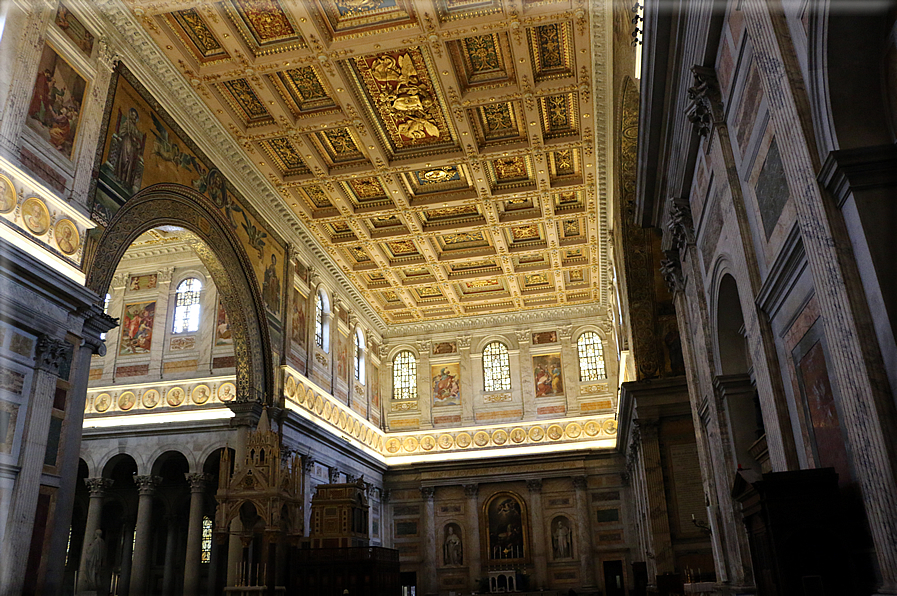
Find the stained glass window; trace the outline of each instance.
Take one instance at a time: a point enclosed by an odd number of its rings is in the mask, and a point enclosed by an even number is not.
[[[393,398],[397,400],[414,399],[417,397],[417,372],[416,359],[412,352],[406,350],[401,352],[396,355],[393,361],[394,390]]]
[[[324,331],[323,316],[324,312],[323,298],[319,292],[316,296],[315,319],[315,341],[317,346],[322,349],[324,348]]]
[[[202,522],[201,560],[202,563],[210,563],[211,558],[212,538],[213,534],[212,529],[212,521],[208,516],[204,516]]]
[[[182,281],[178,286],[176,292],[173,333],[185,333],[197,331],[199,326],[200,312],[200,296],[202,288],[202,282],[196,278],[189,278]]]
[[[360,329],[356,331],[355,340],[355,380],[363,384],[364,384],[364,339]]]
[[[580,381],[593,381],[606,378],[605,366],[603,355],[603,347],[601,339],[597,333],[590,331],[581,335],[577,342],[580,367]]]
[[[508,349],[503,343],[495,341],[489,344],[484,348],[483,355],[483,365],[485,386],[484,387],[485,391],[492,391],[509,390],[511,387],[509,357]]]

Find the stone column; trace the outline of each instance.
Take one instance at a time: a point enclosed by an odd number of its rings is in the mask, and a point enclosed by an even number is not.
[[[124,548],[122,556],[121,570],[119,583],[120,589],[120,593],[126,594],[129,587],[132,567],[134,530],[135,532],[134,524],[132,519],[127,519],[124,525]]]
[[[594,552],[592,546],[592,538],[587,487],[587,478],[583,476],[573,477],[573,485],[575,490],[577,539],[580,563],[580,572],[584,588],[596,586],[594,567]]]
[[[420,427],[426,429],[433,427],[433,401],[431,393],[431,387],[432,383],[430,367],[430,360],[431,342],[428,340],[418,342],[419,356],[417,374],[417,387],[418,405],[421,416]]]
[[[480,537],[479,528],[478,484],[465,484],[463,488],[467,498],[466,509],[466,535],[465,546],[463,555],[469,570],[469,580],[473,589],[477,589],[477,580],[482,577]]]
[[[202,526],[203,512],[204,490],[209,479],[209,475],[202,473],[187,473],[185,476],[190,486],[191,493],[186,550],[184,586],[183,592],[184,596],[196,596],[199,592],[201,559]]]
[[[421,487],[420,490],[424,505],[422,541],[423,554],[421,566],[421,588],[422,596],[429,596],[437,593],[437,589],[435,573],[436,565],[435,559],[436,547],[435,506],[435,487]]]
[[[529,479],[526,483],[530,496],[530,502],[532,530],[532,550],[535,573],[535,587],[545,589],[547,576],[547,565],[545,531],[541,499],[542,479]]]
[[[162,592],[167,596],[172,596],[174,591],[174,565],[177,531],[178,533],[178,518],[174,515],[169,515],[166,519],[167,523],[165,552],[163,572],[163,577]]]
[[[37,341],[34,373],[24,423],[18,462],[19,469],[12,492],[3,543],[4,558],[2,570],[4,593],[17,594],[22,590],[31,542],[41,477],[45,456],[53,402],[55,392],[58,368],[70,344],[42,335]]]
[[[383,547],[392,548],[393,544],[394,531],[392,525],[392,509],[390,505],[390,489],[383,489],[381,493],[381,543]]]
[[[518,382],[520,382],[522,402],[524,420],[536,418],[537,408],[533,378],[531,350],[531,339],[532,335],[530,329],[515,331],[519,348],[519,369],[520,373]]]
[[[471,336],[459,336],[457,340],[459,355],[461,383],[461,388],[462,424],[467,425],[475,423],[475,411],[474,396],[480,393],[474,390],[472,370],[472,364],[470,352]]]
[[[87,517],[78,573],[78,582],[76,588],[76,594],[92,589],[90,584],[86,567],[88,549],[94,538],[96,531],[100,529],[101,515],[105,491],[112,486],[113,480],[99,477],[83,479],[89,490],[89,499]]]
[[[136,526],[135,530],[136,534],[132,567],[129,596],[143,596],[147,594],[147,587],[150,558],[152,519],[153,497],[157,485],[161,480],[159,476],[145,475],[134,476],[134,481],[137,485],[139,495]]]
[[[77,483],[77,474],[82,434],[83,418],[89,376],[91,355],[96,353],[103,357],[106,353],[106,347],[98,337],[117,323],[102,312],[101,306],[92,306],[82,326],[83,345],[74,354],[70,378],[71,385],[66,406],[66,420],[60,440],[60,456],[58,468],[61,476],[52,523],[54,529],[66,529],[70,527]],[[37,590],[47,594],[61,593],[68,542],[68,532],[53,530],[47,552],[43,586]]]
[[[564,389],[566,397],[566,411],[567,415],[579,415],[579,404],[577,392],[574,388],[578,388],[579,384],[579,379],[576,373],[578,369],[578,361],[576,352],[572,348],[572,325],[562,325],[559,329],[559,335],[563,373]]]
[[[314,486],[311,481],[315,466],[316,460],[304,455],[302,464],[303,474],[303,503],[304,525],[306,529],[310,528],[311,505],[311,501],[314,490]]]
[[[674,571],[674,566],[667,505],[664,487],[663,471],[661,465],[658,429],[658,422],[654,420],[639,420],[641,461],[645,480],[645,489],[649,511],[648,526],[653,541],[656,569],[657,575]]]

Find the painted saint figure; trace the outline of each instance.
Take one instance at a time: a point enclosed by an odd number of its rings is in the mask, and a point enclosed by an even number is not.
[[[280,285],[279,278],[277,274],[277,260],[276,255],[271,254],[271,264],[265,269],[262,294],[267,308],[274,313],[278,313],[280,309]]]
[[[138,127],[139,114],[136,109],[130,107],[127,117],[120,117],[117,133],[120,142],[117,158],[113,166],[114,175],[127,191],[135,191],[135,185],[139,184],[138,176],[138,164],[142,158],[147,134],[141,132]]]
[[[443,546],[444,565],[461,565],[463,557],[463,546],[460,536],[454,533],[454,528],[450,525],[446,527],[446,534]]]

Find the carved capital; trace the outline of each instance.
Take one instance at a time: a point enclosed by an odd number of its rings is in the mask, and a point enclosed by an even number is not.
[[[354,329],[357,325],[359,321],[359,320],[358,316],[354,313],[350,313],[348,316],[348,320],[350,328],[350,329]]]
[[[693,219],[689,200],[685,198],[670,197],[668,200],[669,207],[668,216],[668,230],[672,239],[673,247],[680,250],[695,243]]]
[[[475,483],[471,484],[467,484],[463,485],[464,492],[467,497],[477,497],[479,485]]]
[[[420,353],[424,355],[429,354],[431,347],[431,340],[421,340],[417,342]]]
[[[339,482],[340,469],[335,467],[330,468],[328,473],[329,477],[329,481],[332,485]]]
[[[121,273],[114,275],[111,281],[110,289],[122,289],[127,285],[129,274],[125,273]]]
[[[459,349],[469,349],[471,344],[471,336],[467,335],[460,335],[457,339]]]
[[[113,484],[113,479],[98,477],[92,478],[85,478],[84,482],[88,489],[91,498],[103,498],[106,489],[110,488]]]
[[[185,473],[185,478],[190,486],[191,492],[201,492],[205,489],[206,485],[211,478],[210,474],[200,473]]]
[[[516,330],[515,333],[518,343],[530,343],[531,339],[531,329],[526,329],[524,330]]]
[[[389,346],[385,345],[381,345],[379,348],[379,354],[380,358],[385,358],[388,356],[389,350]]]
[[[121,59],[121,55],[114,49],[110,45],[109,39],[104,36],[98,39],[98,51],[97,53],[98,63],[110,72],[114,70],[116,63]]]
[[[51,338],[45,335],[41,335],[38,339],[37,343],[35,359],[35,367],[40,370],[53,374],[57,373],[60,365],[67,354],[70,346],[67,342],[60,340]]]
[[[690,103],[686,109],[686,117],[694,126],[700,137],[706,137],[710,135],[714,124],[720,121],[720,93],[715,71],[713,68],[694,65],[691,70],[694,76],[694,85],[688,89],[687,94]]]
[[[558,330],[558,335],[562,341],[568,341],[572,339],[572,335],[573,333],[572,329],[572,325],[561,325]]]
[[[315,468],[316,460],[310,457],[305,456],[302,461],[302,467],[304,475],[309,475],[313,472]]]
[[[668,258],[661,261],[660,266],[660,272],[667,284],[671,293],[684,292],[685,284],[680,261],[677,254],[673,252],[667,252]]]
[[[576,476],[572,478],[573,487],[578,490],[586,489],[587,485],[587,481],[585,476]]]
[[[158,270],[158,283],[170,283],[173,277],[174,267],[166,267]]]
[[[390,499],[390,495],[391,493],[390,489],[381,489],[380,498],[381,502],[385,504],[389,503]]]
[[[426,501],[433,501],[435,494],[435,487],[420,487],[420,491],[422,498]]]
[[[149,496],[153,495],[156,487],[162,481],[162,477],[151,475],[135,475],[133,477],[134,481],[138,488],[138,492],[140,496]]]
[[[532,493],[537,493],[541,492],[542,488],[542,483],[543,483],[542,479],[528,479],[526,482],[527,489]]]

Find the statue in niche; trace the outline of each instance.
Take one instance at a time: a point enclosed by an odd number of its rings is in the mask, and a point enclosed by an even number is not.
[[[463,544],[459,533],[455,533],[456,524],[450,524],[446,526],[445,533],[446,531],[443,547],[444,565],[461,565],[463,561]]]
[[[571,533],[569,527],[569,521],[563,517],[557,518],[556,526],[552,534],[552,542],[554,559],[563,559],[572,557],[571,538]]]
[[[106,546],[102,536],[102,530],[97,529],[93,540],[89,545],[86,556],[85,571],[87,578],[86,584],[88,590],[98,590],[103,583],[101,578],[102,570],[106,555]]]

